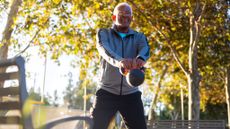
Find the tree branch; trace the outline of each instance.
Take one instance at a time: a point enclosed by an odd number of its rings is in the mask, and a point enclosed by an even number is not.
[[[26,51],[30,46],[39,33],[41,31],[41,27],[40,29],[38,29],[32,38],[29,42],[27,46],[20,52],[13,57],[15,57],[20,55]],[[47,18],[47,19],[44,24],[48,24],[46,23],[48,22],[50,18]]]
[[[37,36],[40,31],[40,29],[39,29],[32,38],[29,42],[27,46],[20,52],[13,57],[15,57],[20,55],[26,51],[31,45],[31,44]]]
[[[181,62],[179,58],[178,54],[176,50],[172,45],[170,40],[164,33],[160,31],[160,29],[155,26],[151,19],[155,19],[151,17],[153,16],[151,14],[149,19],[146,14],[131,0],[127,0],[134,6],[136,7],[134,8],[138,8],[137,9],[147,20],[148,21],[149,21],[155,31],[157,31],[157,33],[164,37],[164,38],[167,42],[167,43],[173,54],[173,56],[176,61],[182,70],[185,74],[186,76],[188,73],[188,72],[185,67]]]
[[[92,27],[88,20],[86,19],[82,11],[81,14],[83,18],[86,22],[90,28],[91,30],[92,28]]]
[[[152,125],[155,119],[153,118],[155,118],[154,114],[155,116],[154,109],[155,107],[158,99],[160,88],[161,90],[161,83],[165,76],[167,72],[169,67],[168,65],[164,65],[163,67],[162,74],[161,74],[159,79],[156,85],[156,89],[151,103],[150,108],[148,119],[150,123],[150,125]]]
[[[201,10],[200,7],[200,6],[197,2],[196,7],[195,13],[194,16],[195,14],[194,21],[195,19],[194,23],[196,28],[195,31],[196,29],[196,34],[193,41],[192,46],[193,51],[195,47],[198,43],[198,41],[200,34],[200,30],[199,23],[200,25],[200,20],[204,11],[206,4],[205,2],[203,6]]]

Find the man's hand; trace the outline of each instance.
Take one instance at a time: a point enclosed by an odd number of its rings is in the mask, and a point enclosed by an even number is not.
[[[141,59],[137,58],[138,59],[134,58],[136,59],[125,59],[121,61],[120,62],[120,67],[119,65],[120,68],[129,69],[127,70],[133,69],[140,68],[145,65],[146,62]]]
[[[136,61],[136,67],[139,68],[143,67],[144,66],[146,62],[141,59],[137,58]]]
[[[121,68],[128,69],[128,70],[132,69],[133,66],[132,65],[133,61],[132,63],[132,59],[126,59],[122,60],[118,63],[120,64],[119,67]]]

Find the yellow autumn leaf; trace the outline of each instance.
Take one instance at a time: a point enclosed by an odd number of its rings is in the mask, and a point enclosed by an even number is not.
[[[176,27],[172,27],[171,30],[174,31],[176,30]]]
[[[60,4],[58,3],[62,0],[51,0],[54,2],[52,3],[58,4]]]

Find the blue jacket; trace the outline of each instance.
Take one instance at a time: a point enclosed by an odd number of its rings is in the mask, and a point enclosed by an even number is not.
[[[99,29],[96,36],[97,40],[97,48],[99,53],[102,58],[101,63],[101,73],[100,80],[99,84],[101,88],[111,93],[119,95],[125,95],[133,93],[137,91],[138,91],[138,87],[133,87],[129,86],[127,82],[125,77],[120,74],[119,69],[119,61],[120,61],[125,58],[140,58],[146,61],[149,58],[150,54],[149,50],[150,50],[146,36],[142,33],[140,33],[131,29],[130,28],[126,36],[127,37],[121,38],[114,26],[113,28],[105,29]]]

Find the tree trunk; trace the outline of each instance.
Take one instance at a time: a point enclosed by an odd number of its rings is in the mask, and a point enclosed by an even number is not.
[[[199,23],[203,9],[201,9],[201,5],[199,1],[199,0],[196,1],[196,6],[194,11],[190,16],[190,38],[189,57],[189,72],[187,75],[189,92],[188,113],[188,119],[191,120],[199,120],[200,116],[200,100],[199,89],[199,85],[201,78],[201,77],[198,70],[197,53],[197,45],[200,33],[200,27]]]
[[[1,43],[4,45],[0,48],[0,61],[3,60],[7,59],[8,53],[8,48],[10,44],[10,41],[13,29],[12,26],[14,23],[14,18],[16,17],[20,4],[21,6],[22,1],[20,0],[13,0],[11,5],[10,8],[7,20],[6,25],[3,32],[2,37]],[[0,87],[3,87],[4,83],[5,82],[0,82]],[[5,69],[0,69],[0,72],[5,72]]]
[[[161,87],[161,83],[168,69],[168,67],[166,64],[163,68],[163,70],[162,75],[161,75],[157,84],[156,91],[155,89],[155,94],[152,100],[150,109],[148,115],[148,122],[150,123],[148,123],[151,127],[156,119],[156,114],[154,109],[155,109],[159,93]]]
[[[228,118],[228,127],[230,127],[230,70],[229,66],[226,70],[226,79],[225,83],[226,97],[227,108]]]
[[[181,120],[184,120],[184,94],[183,87],[184,86],[180,85],[180,90],[181,104]]]

